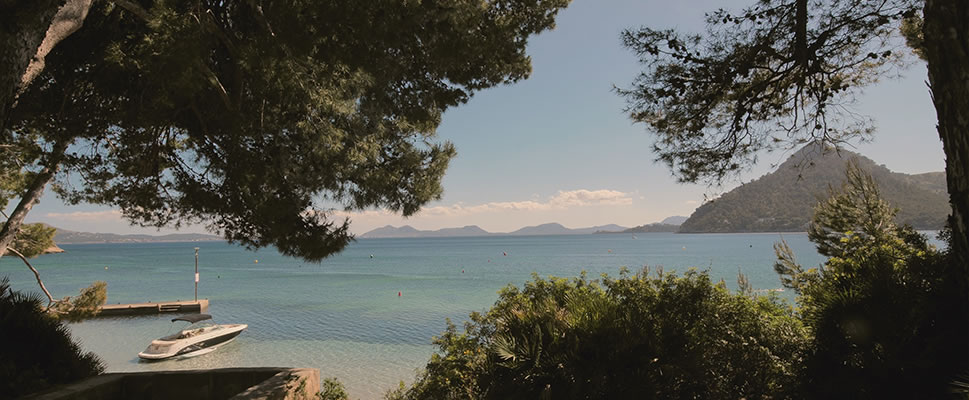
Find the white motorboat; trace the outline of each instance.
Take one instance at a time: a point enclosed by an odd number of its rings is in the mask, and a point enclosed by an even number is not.
[[[216,348],[232,340],[249,326],[245,324],[213,324],[209,322],[212,318],[210,314],[193,314],[172,319],[172,322],[181,321],[189,322],[190,325],[176,333],[152,341],[150,345],[142,352],[138,354],[139,358],[150,360],[160,360],[175,357],[188,357],[213,351]]]

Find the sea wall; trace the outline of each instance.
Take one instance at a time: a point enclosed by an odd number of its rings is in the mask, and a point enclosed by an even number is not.
[[[74,400],[170,399],[191,400],[229,399],[234,400],[291,400],[314,399],[320,388],[319,369],[260,368],[224,368],[222,369],[167,371],[128,373],[110,373],[86,379],[74,384],[62,386],[25,398],[35,400]]]

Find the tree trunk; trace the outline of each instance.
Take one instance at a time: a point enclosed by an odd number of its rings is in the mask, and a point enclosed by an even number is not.
[[[0,63],[4,68],[0,73],[0,130],[5,128],[10,110],[15,106],[17,96],[43,71],[45,57],[58,43],[81,27],[91,6],[92,0],[40,0],[18,1],[0,0]]]
[[[5,129],[8,114],[14,103],[25,73],[46,35],[48,29],[59,7],[63,4],[66,0],[33,0],[29,1],[0,1],[0,60],[0,66],[4,66],[0,73],[0,130]]]
[[[969,187],[969,0],[927,0],[924,9],[924,25],[925,53],[928,64],[928,73],[933,101],[937,112],[938,130],[946,157],[946,176],[952,214],[949,220],[952,231],[952,249],[957,261],[964,266],[969,260]]]
[[[44,38],[27,68],[21,81],[19,91],[15,96],[19,96],[44,69],[46,55],[59,43],[64,39],[81,28],[91,6],[93,0],[69,0],[58,10],[47,30]]]
[[[797,65],[802,69],[800,81],[803,85],[803,77],[807,75],[809,71],[807,37],[807,22],[808,16],[807,12],[808,0],[797,0],[795,8],[795,31],[794,54]]]
[[[57,142],[48,157],[46,165],[42,171],[35,177],[27,191],[23,196],[15,209],[5,223],[0,231],[0,258],[4,255],[8,246],[12,243],[22,224],[26,216],[32,208],[39,200],[43,193],[45,187],[53,178],[57,170],[66,150],[67,144],[63,142]]]

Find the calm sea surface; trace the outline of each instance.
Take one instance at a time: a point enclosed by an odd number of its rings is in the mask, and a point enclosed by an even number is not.
[[[746,273],[755,289],[780,288],[779,281],[773,270],[773,243],[780,240],[780,234],[679,234],[651,233],[635,235],[612,234],[553,236],[401,239],[360,239],[343,252],[318,264],[284,257],[271,250],[251,251],[221,242],[63,245],[66,253],[40,256],[32,261],[55,298],[74,294],[97,279],[108,282],[108,303],[185,300],[193,299],[194,247],[200,247],[200,272],[199,297],[210,299],[209,311],[219,323],[246,323],[250,327],[233,342],[212,353],[190,359],[148,363],[139,362],[137,355],[152,340],[183,326],[170,323],[171,315],[96,319],[69,325],[85,349],[101,355],[109,372],[254,366],[318,367],[323,377],[336,377],[346,385],[352,398],[376,399],[403,380],[409,383],[435,350],[429,341],[444,329],[446,317],[460,324],[470,312],[487,310],[497,298],[497,291],[508,284],[521,285],[533,275],[572,277],[585,270],[591,278],[604,273],[616,276],[623,265],[634,271],[645,265],[679,271],[694,267],[708,269],[714,279],[724,278],[733,289],[738,269]],[[33,275],[15,257],[4,257],[0,263],[0,275],[8,275],[15,290],[38,291]],[[823,261],[804,234],[783,234],[804,266],[815,266]]]

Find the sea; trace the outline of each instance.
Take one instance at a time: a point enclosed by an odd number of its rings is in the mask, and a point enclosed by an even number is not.
[[[472,311],[484,312],[496,302],[499,290],[509,285],[520,286],[537,276],[575,277],[584,272],[591,279],[607,274],[616,278],[623,267],[634,272],[646,267],[681,273],[691,268],[708,271],[714,281],[722,280],[735,289],[738,272],[745,273],[755,290],[775,290],[781,297],[793,302],[794,294],[783,289],[772,267],[775,257],[772,244],[785,239],[806,269],[825,261],[804,233],[704,234],[642,233],[545,236],[489,236],[485,237],[357,239],[342,252],[316,264],[284,256],[271,249],[252,250],[223,242],[63,244],[64,253],[43,255],[31,260],[54,297],[73,295],[96,280],[107,282],[108,304],[192,300],[195,295],[195,248],[198,248],[198,297],[210,300],[209,312],[217,323],[245,323],[250,327],[236,340],[211,353],[193,358],[158,362],[141,362],[137,356],[151,340],[179,330],[185,322],[171,322],[172,314],[131,317],[99,318],[69,324],[70,330],[83,349],[99,354],[110,372],[265,366],[319,368],[322,377],[335,377],[345,385],[352,399],[378,399],[402,382],[409,383],[436,350],[430,340],[444,330],[448,319],[460,326]],[[14,256],[0,259],[0,276],[9,276],[13,290],[40,292],[32,273]]]

